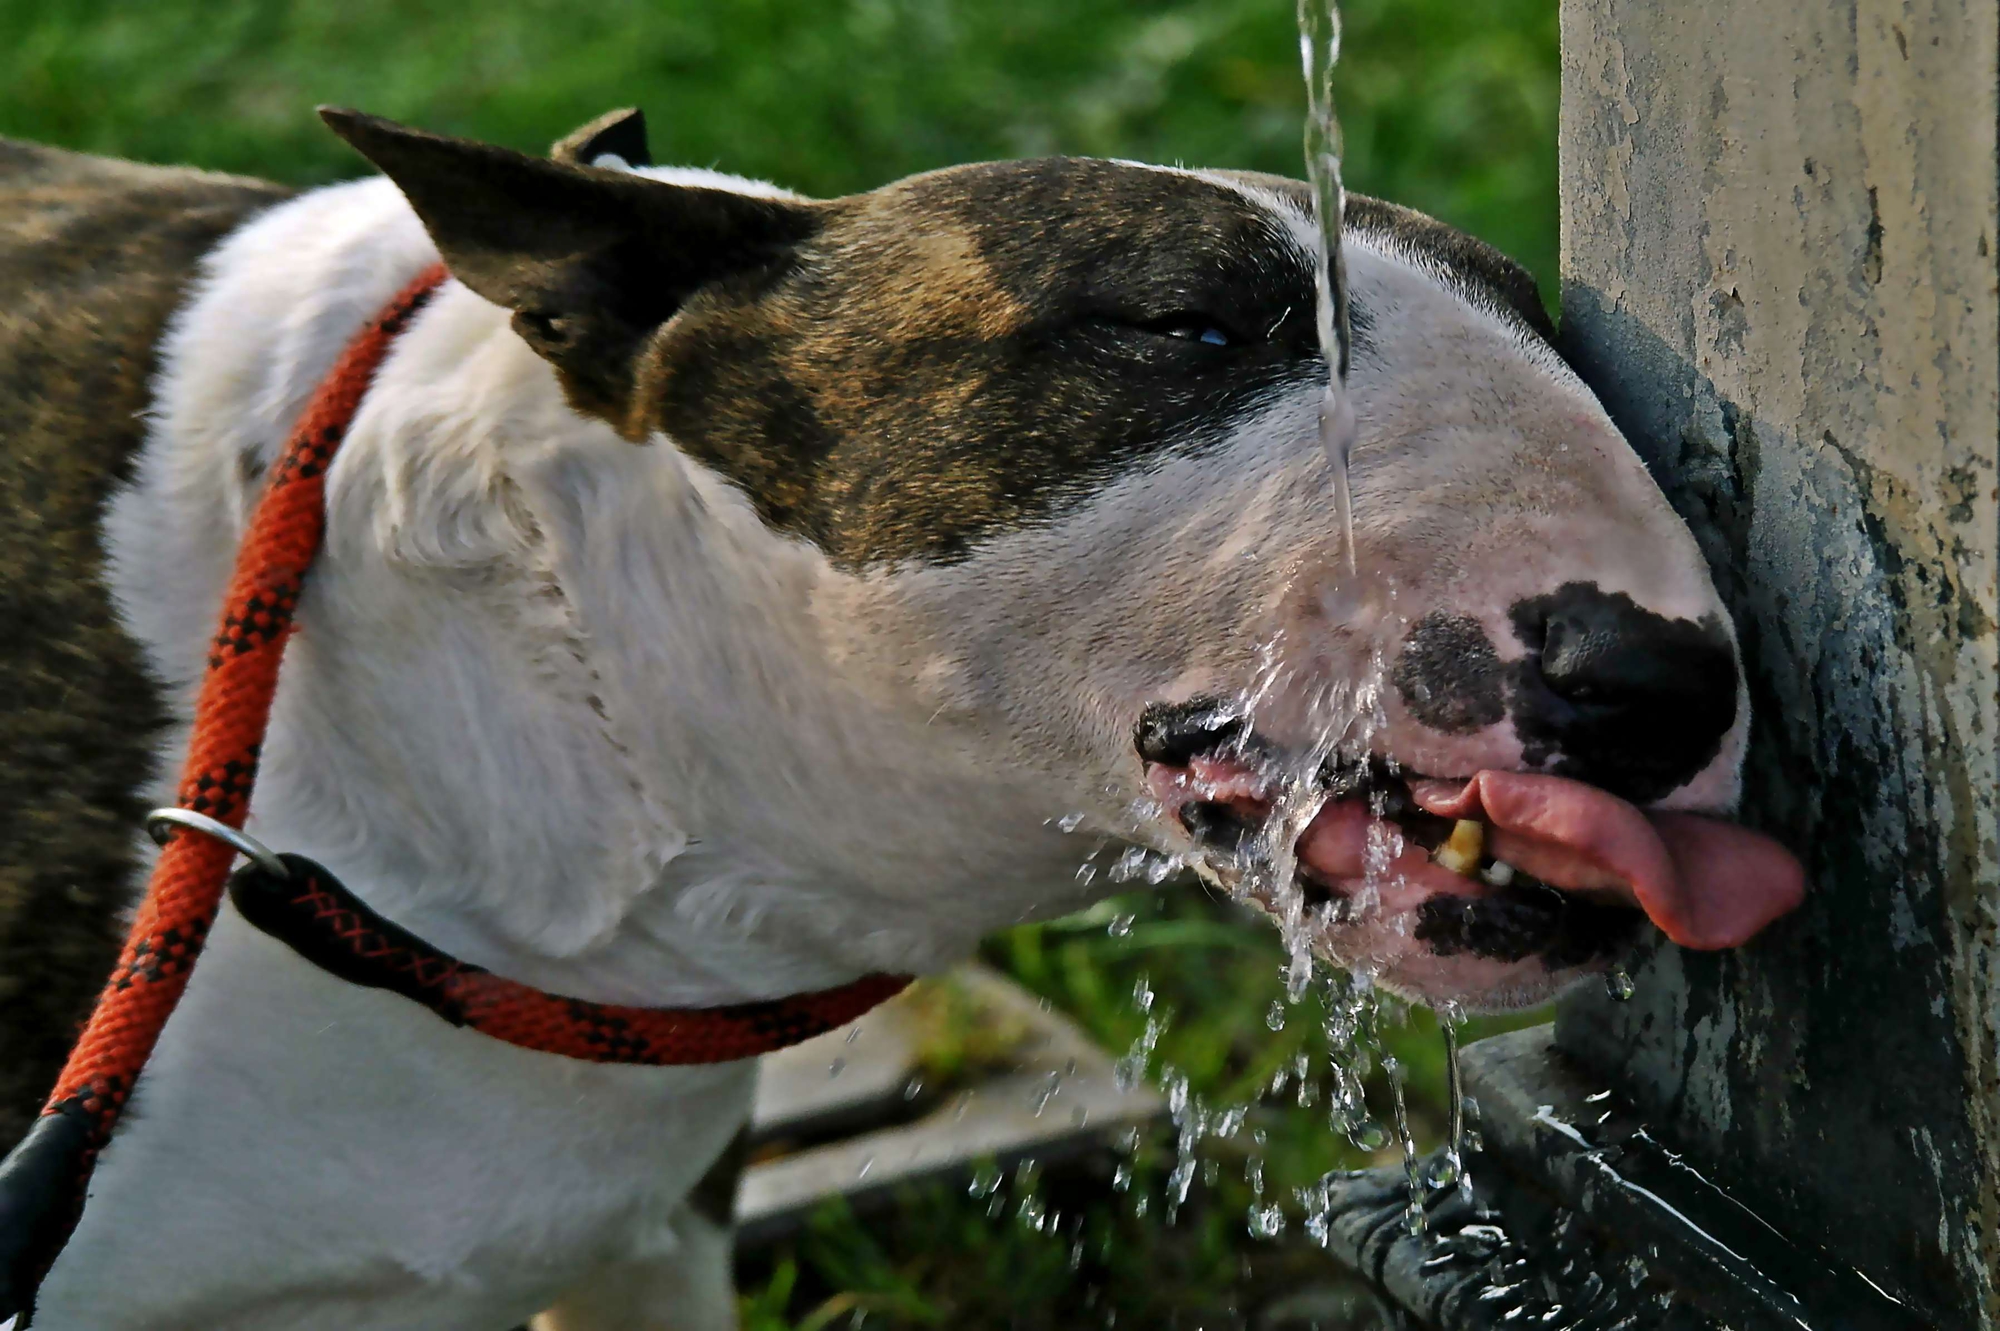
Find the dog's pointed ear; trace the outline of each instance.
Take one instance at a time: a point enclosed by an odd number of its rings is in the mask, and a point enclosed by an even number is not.
[[[498,146],[430,134],[346,109],[320,108],[321,119],[400,187],[436,243],[451,274],[483,297],[514,311],[513,328],[555,367],[573,406],[611,422],[629,439],[646,437],[645,404],[633,401],[637,363],[653,333],[703,285],[777,265],[822,224],[819,204],[659,182],[636,174],[527,156]]]
[[[605,113],[561,138],[551,147],[550,156],[556,161],[579,165],[595,165],[605,155],[615,156],[626,167],[642,167],[653,165],[647,138],[644,114],[639,108],[624,108]]]

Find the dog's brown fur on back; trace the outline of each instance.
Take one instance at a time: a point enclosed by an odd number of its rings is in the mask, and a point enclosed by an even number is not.
[[[0,572],[0,1150],[12,1143],[30,1122],[113,959],[134,869],[135,797],[162,717],[155,687],[114,613],[101,577],[99,511],[142,438],[157,344],[206,251],[252,213],[285,198],[286,190],[248,179],[140,166],[0,140]]]

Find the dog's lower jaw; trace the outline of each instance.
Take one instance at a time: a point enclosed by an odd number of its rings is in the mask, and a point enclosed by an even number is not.
[[[654,1266],[656,1278],[715,1283],[695,1248],[676,1274],[671,1259],[687,1197],[747,1117],[756,1072],[751,1062],[689,1068],[602,1067],[516,1049],[451,1026],[404,998],[339,982],[226,912],[95,1176],[89,1208],[43,1287],[35,1325],[48,1331],[250,1328],[476,1331],[519,1325],[612,1267]]]

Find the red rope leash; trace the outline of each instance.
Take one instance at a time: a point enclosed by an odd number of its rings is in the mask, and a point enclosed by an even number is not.
[[[281,661],[305,573],[324,537],[324,476],[375,372],[397,334],[446,278],[441,264],[418,276],[348,345],[294,428],[243,539],[200,691],[178,798],[183,806],[240,829],[245,819]],[[43,1111],[82,1110],[92,1127],[86,1176],[181,994],[218,909],[235,850],[212,837],[175,834],[161,851],[121,956]]]
[[[246,915],[337,976],[406,994],[453,1022],[515,1045],[600,1062],[679,1064],[735,1061],[796,1043],[853,1019],[906,986],[908,977],[871,975],[835,989],[731,1007],[675,1010],[609,1006],[550,995],[447,957],[367,909],[318,866],[291,855],[287,879],[252,866],[238,875],[236,899]],[[32,1132],[0,1164],[0,1317],[26,1309],[80,1216],[90,1173],[181,994],[218,912],[236,850],[215,837],[179,831],[164,845],[113,973]],[[180,805],[238,830],[244,823],[282,659],[304,577],[323,540],[325,474],[379,365],[396,337],[447,277],[442,264],[419,275],[351,341],[313,397],[276,464],[243,540],[201,688],[179,794]]]

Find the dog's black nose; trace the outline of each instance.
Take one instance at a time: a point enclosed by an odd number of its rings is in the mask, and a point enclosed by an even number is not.
[[[1638,803],[1656,800],[1694,777],[1714,760],[1737,715],[1738,667],[1731,640],[1720,618],[1670,619],[1645,609],[1624,593],[1605,593],[1592,583],[1576,582],[1511,606],[1512,624],[1530,654],[1517,671],[1509,709],[1534,766],[1554,760],[1551,770],[1590,782]]]

